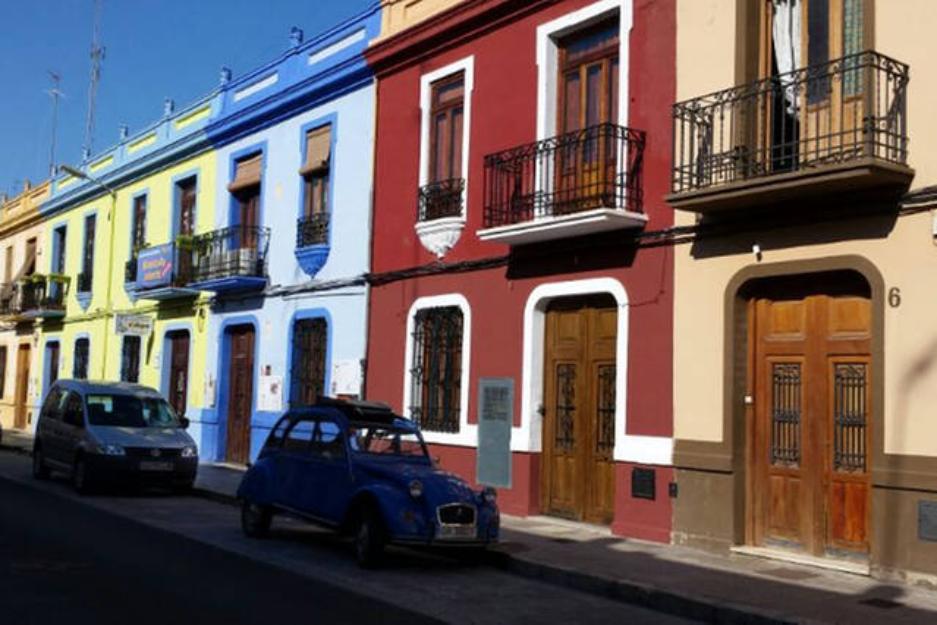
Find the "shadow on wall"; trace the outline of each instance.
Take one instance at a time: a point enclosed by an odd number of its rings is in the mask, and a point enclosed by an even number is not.
[[[626,231],[561,240],[557,240],[515,247],[511,252],[506,277],[511,280],[544,277],[568,273],[572,271],[581,272],[627,268],[633,266],[638,248],[636,240],[631,232]]]

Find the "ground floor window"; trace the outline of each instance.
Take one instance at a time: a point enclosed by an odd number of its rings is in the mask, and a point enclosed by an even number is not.
[[[73,365],[73,378],[78,379],[88,379],[89,358],[90,344],[89,338],[83,337],[75,340],[75,345]]]
[[[125,336],[123,340],[120,377],[121,381],[135,383],[139,382],[139,375],[141,344],[141,338],[138,336]]]
[[[46,347],[48,375],[48,383],[47,388],[56,382],[58,378],[59,368],[59,355],[60,349],[58,341],[54,342],[49,342]]]
[[[411,391],[410,417],[426,431],[455,433],[459,431],[461,393],[463,317],[461,309],[455,306],[422,309],[417,312],[414,321],[412,334]]]
[[[304,406],[316,403],[317,398],[325,394],[325,379],[328,329],[326,319],[321,317],[297,320],[293,332],[293,345],[290,388],[290,403],[294,406]]]

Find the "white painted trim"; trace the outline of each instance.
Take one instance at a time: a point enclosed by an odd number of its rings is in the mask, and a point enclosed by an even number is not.
[[[310,54],[307,61],[307,65],[313,65],[322,61],[361,41],[365,40],[366,36],[366,29],[360,29],[352,34],[332,44]]]
[[[465,182],[462,197],[462,215],[464,220],[466,215],[469,180],[468,176],[471,126],[472,95],[474,86],[474,54],[421,76],[420,83],[421,126],[420,145],[419,187],[427,185],[429,176],[430,130],[430,119],[432,91],[431,87],[434,82],[460,72],[464,72],[464,96],[462,158],[462,177]]]
[[[558,40],[567,35],[617,13],[620,25],[619,46],[619,125],[627,127],[629,116],[629,56],[630,34],[633,22],[633,0],[601,0],[592,4],[543,24],[537,28],[536,41],[536,60],[538,68],[537,113],[537,139],[542,140],[557,134],[556,123]]]
[[[613,454],[614,460],[645,464],[672,465],[673,439],[666,437],[627,435],[627,381],[629,330],[629,302],[626,290],[617,279],[604,277],[539,285],[532,291],[525,306],[523,332],[523,357],[521,391],[521,426],[512,430],[511,450],[536,453],[542,452],[542,418],[540,410],[543,402],[544,376],[545,313],[548,302],[556,298],[601,293],[608,293],[614,297],[618,305],[616,363],[615,445]]]
[[[237,102],[276,84],[279,79],[278,73],[274,73],[249,85],[234,93],[232,101]]]
[[[458,433],[423,432],[423,436],[427,443],[472,447],[477,447],[477,425],[468,423],[468,411],[470,387],[471,310],[468,300],[461,294],[454,293],[417,298],[412,304],[408,313],[406,329],[406,343],[404,369],[404,383],[402,412],[406,415],[411,404],[411,366],[413,355],[413,334],[415,317],[418,311],[425,309],[453,306],[459,307],[463,315],[463,323],[460,401],[460,424]]]

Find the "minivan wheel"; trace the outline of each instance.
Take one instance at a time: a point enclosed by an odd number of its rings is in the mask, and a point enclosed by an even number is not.
[[[269,532],[272,521],[272,510],[267,506],[263,506],[244,500],[241,507],[241,519],[242,531],[247,537],[254,538],[264,538]]]
[[[92,481],[87,463],[83,457],[79,456],[75,461],[72,472],[72,484],[75,490],[80,494],[85,495],[91,492]]]
[[[380,564],[386,540],[383,526],[376,512],[369,506],[362,509],[358,517],[354,535],[354,544],[356,560],[361,568],[372,568]]]
[[[48,479],[50,476],[50,469],[46,466],[44,457],[41,446],[36,445],[33,450],[32,472],[35,479],[44,480]]]

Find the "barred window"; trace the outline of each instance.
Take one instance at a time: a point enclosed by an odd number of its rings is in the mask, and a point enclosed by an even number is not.
[[[293,349],[291,370],[290,401],[292,406],[306,406],[315,404],[318,398],[324,395],[328,327],[324,317],[297,320],[293,333]]]
[[[73,368],[73,378],[82,380],[88,378],[89,356],[89,338],[80,338],[75,341]]]
[[[453,306],[420,310],[415,317],[412,339],[413,344],[411,372],[412,383],[410,412],[412,419],[427,431],[455,433],[459,431],[461,390],[463,315],[460,308]]]
[[[128,335],[123,338],[121,366],[121,373],[120,377],[121,381],[136,383],[139,381],[139,373],[141,342],[141,337]]]

